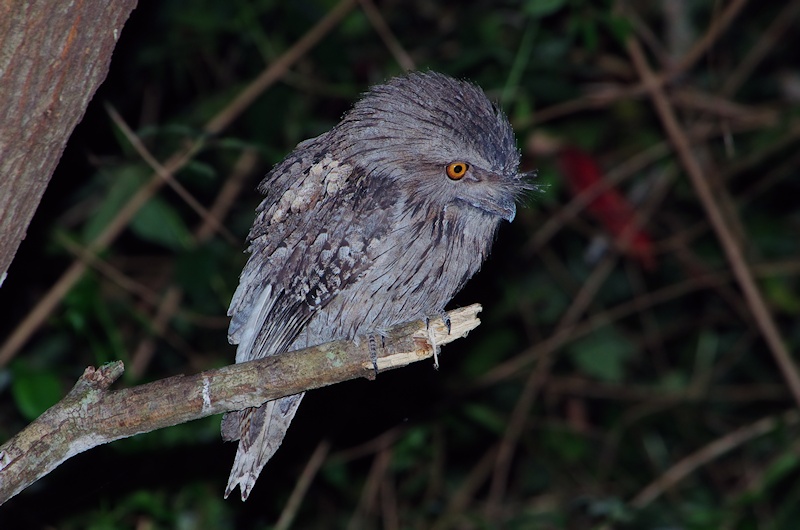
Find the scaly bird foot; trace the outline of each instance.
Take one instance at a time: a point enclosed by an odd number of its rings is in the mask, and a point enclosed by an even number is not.
[[[426,328],[428,332],[428,339],[433,348],[434,368],[438,370],[439,366],[438,355],[440,351],[440,347],[435,338],[435,334],[433,329],[430,325],[432,317],[425,317]],[[441,318],[445,326],[446,326],[448,335],[451,333],[451,321],[449,315],[445,312],[443,310],[437,318]]]
[[[370,360],[372,361],[375,377],[378,375],[377,354],[377,343],[375,335],[370,334],[368,337],[368,344],[370,356]],[[381,335],[382,347],[384,346],[384,339]]]

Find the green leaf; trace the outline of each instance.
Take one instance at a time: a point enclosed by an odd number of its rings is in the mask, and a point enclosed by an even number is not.
[[[350,489],[352,482],[348,467],[341,460],[329,459],[321,469],[321,473],[325,480],[338,491],[346,492]]]
[[[590,450],[590,446],[586,439],[575,433],[560,430],[548,429],[543,434],[543,441],[551,450],[557,453],[562,460],[569,463],[574,463],[578,462],[587,456]]]
[[[132,221],[131,226],[132,231],[142,239],[152,243],[159,244],[173,250],[178,250],[186,247],[191,239],[189,231],[183,221],[173,208],[160,196],[152,198],[141,208]]]
[[[599,38],[597,25],[594,20],[585,20],[580,22],[578,28],[585,47],[587,51],[593,52],[597,51]]]
[[[659,380],[657,386],[660,389],[668,392],[675,391],[684,390],[689,386],[689,382],[685,373],[675,370],[665,372],[663,376]]]
[[[95,210],[84,226],[82,235],[84,241],[88,243],[94,239],[105,229],[118,213],[123,206],[144,182],[144,171],[142,167],[130,165],[118,168],[108,175],[102,173],[99,177],[103,181],[102,185],[108,188],[103,200]]]
[[[626,18],[620,16],[608,15],[605,21],[610,31],[620,44],[624,44],[627,40],[628,36],[633,32],[633,24]]]
[[[27,420],[32,420],[36,418],[53,405],[58,402],[62,395],[61,383],[55,373],[48,371],[34,370],[19,361],[12,366],[12,376],[11,393],[19,410]]]
[[[795,289],[792,288],[791,283],[788,278],[782,277],[774,277],[772,278],[766,278],[763,282],[765,295],[768,299],[770,304],[791,315],[795,315],[800,314],[800,298]]]
[[[210,245],[204,245],[189,250],[178,255],[175,271],[175,277],[177,281],[187,294],[197,300],[208,296],[213,291],[209,279],[218,274],[220,266],[217,260],[218,256],[214,252]]]
[[[477,377],[483,374],[498,363],[503,357],[513,350],[516,341],[516,337],[513,331],[506,327],[498,327],[475,342],[470,349],[470,353],[463,361],[461,366],[463,373],[471,377]]]
[[[604,328],[604,330],[594,333],[570,345],[567,350],[573,362],[579,370],[586,375],[610,382],[619,382],[623,377],[625,361],[633,355],[633,346],[622,336],[609,328]]]
[[[551,14],[562,8],[566,2],[565,0],[528,0],[523,7],[523,11],[528,15],[535,18],[540,18]]]
[[[778,485],[779,481],[783,479],[791,473],[795,471],[800,465],[800,457],[796,454],[791,452],[782,454],[777,458],[768,466],[763,474],[760,486],[765,489]]]
[[[212,165],[201,161],[193,160],[186,164],[186,165],[181,172],[181,177],[194,183],[198,182],[207,183],[212,182],[217,177],[217,173]]]
[[[473,403],[465,406],[464,411],[466,415],[476,423],[484,427],[495,434],[502,434],[506,429],[508,420],[507,417],[493,408],[479,403]]]

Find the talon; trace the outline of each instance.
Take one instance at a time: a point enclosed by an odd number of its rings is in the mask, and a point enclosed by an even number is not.
[[[435,339],[435,334],[433,328],[428,327],[428,339],[433,349],[434,367],[437,371],[439,367],[438,355],[440,350],[440,348],[438,344]]]
[[[431,328],[431,318],[426,316],[425,319],[426,328],[428,332],[428,339],[433,349],[434,364],[434,368],[438,370],[439,366],[438,355],[441,349],[435,339],[435,334],[433,328]],[[448,336],[451,332],[451,321],[449,315],[442,310],[439,316],[442,320],[447,330]]]
[[[368,335],[368,343],[370,355],[370,359],[372,363],[375,375],[376,376],[378,375],[377,354],[377,346],[376,341],[374,335]],[[383,336],[382,339],[382,347],[383,345]]]

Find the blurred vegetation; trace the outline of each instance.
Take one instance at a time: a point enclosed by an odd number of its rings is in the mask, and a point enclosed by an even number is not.
[[[116,442],[78,456],[0,508],[0,527],[78,529],[274,529],[312,453],[326,440],[331,447],[296,511],[293,528],[530,528],[795,529],[800,519],[800,452],[797,407],[679,158],[673,150],[625,43],[631,37],[641,44],[654,71],[667,77],[664,89],[764,298],[790,353],[800,346],[800,186],[798,138],[800,74],[794,54],[799,2],[626,2],[544,0],[480,2],[379,1],[376,18],[359,5],[219,134],[207,134],[206,124],[335,6],[331,0],[246,0],[142,2],[121,35],[109,76],[76,130],[0,294],[0,337],[6,337],[128,201],[154,174],[103,105],[116,109],[157,160],[164,161],[193,141],[200,147],[174,177],[205,209],[213,207],[233,181],[232,196],[215,210],[226,230],[198,231],[206,219],[173,188],[163,187],[138,213],[11,362],[0,368],[0,440],[5,440],[65,394],[86,366],[121,358],[128,368],[120,384],[129,385],[228,364],[235,354],[225,339],[227,305],[244,262],[244,240],[260,196],[253,190],[264,173],[300,141],[329,129],[368,86],[402,72],[402,52],[417,66],[475,81],[503,106],[516,128],[525,170],[538,169],[541,187],[513,224],[502,229],[491,259],[452,304],[483,303],[482,327],[445,349],[438,373],[426,364],[309,393],[280,451],[266,468],[248,502],[221,499],[235,447],[220,441],[217,417]],[[652,267],[603,246],[604,226],[585,212],[567,213],[575,198],[559,170],[552,144],[580,146],[637,206],[654,248]],[[381,19],[401,48],[393,53]]]

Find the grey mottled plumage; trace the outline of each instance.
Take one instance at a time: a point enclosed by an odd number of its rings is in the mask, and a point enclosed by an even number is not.
[[[399,323],[441,314],[446,304],[478,269],[487,255],[500,221],[514,219],[516,198],[527,185],[518,173],[519,156],[511,127],[505,117],[476,86],[436,73],[413,73],[373,87],[331,131],[302,143],[268,174],[258,189],[266,195],[258,210],[249,238],[251,253],[230,306],[229,342],[238,344],[236,363],[367,333],[378,334]],[[243,500],[247,498],[262,468],[278,448],[304,394],[298,394],[224,417],[223,438],[240,441],[225,496],[239,483]]]

